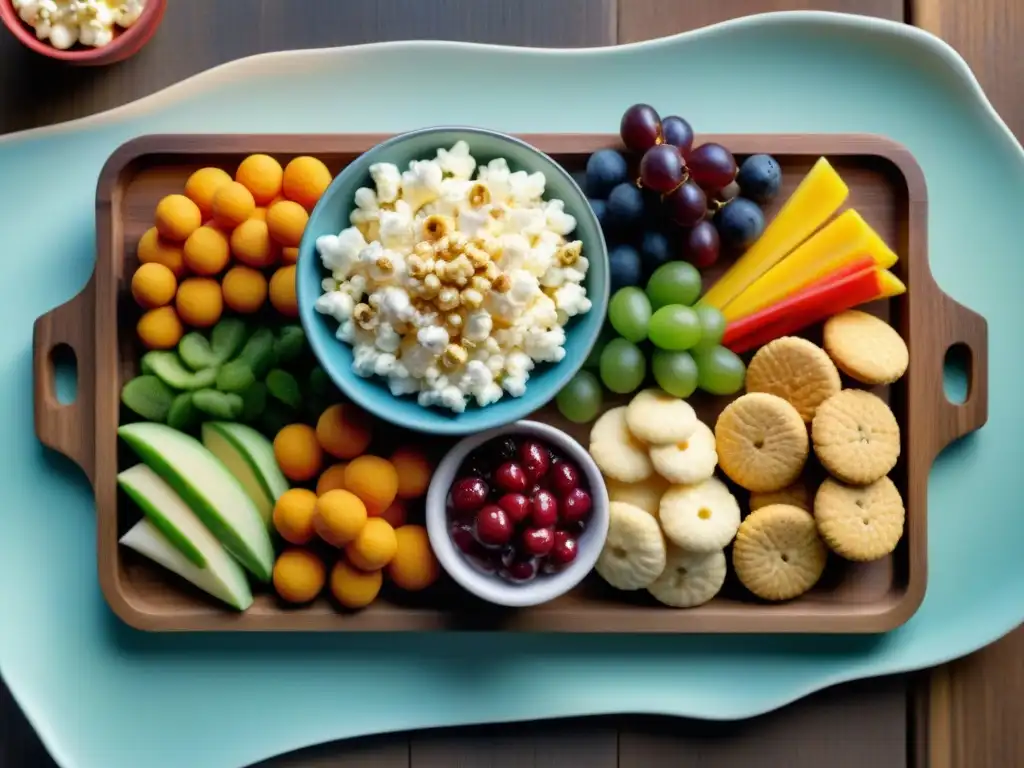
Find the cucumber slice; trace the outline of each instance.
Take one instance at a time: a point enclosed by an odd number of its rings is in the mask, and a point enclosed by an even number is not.
[[[206,337],[198,332],[190,332],[181,339],[178,346],[178,354],[183,362],[194,371],[217,366],[221,362],[217,358]]]
[[[278,365],[291,362],[299,358],[305,349],[306,341],[306,336],[301,326],[292,324],[284,326],[280,329],[274,347]]]
[[[301,392],[297,380],[289,373],[280,369],[272,369],[267,375],[265,382],[270,395],[293,409],[297,409],[301,406],[302,400]]]
[[[241,350],[246,339],[247,329],[245,322],[238,318],[223,318],[213,328],[210,335],[210,346],[219,363],[223,363],[233,359]]]
[[[261,382],[256,382],[242,393],[240,393],[243,401],[243,408],[238,420],[248,423],[251,423],[257,420],[264,410],[267,402],[267,389],[265,384]]]
[[[225,393],[212,389],[203,389],[192,392],[192,402],[195,408],[208,415],[221,420],[234,420],[241,414],[244,404],[242,399],[239,395],[232,393]]]
[[[153,375],[142,375],[129,380],[122,389],[121,400],[125,406],[141,417],[149,421],[162,423],[166,421],[174,399],[174,394],[161,379]]]
[[[246,343],[239,355],[238,359],[248,364],[257,379],[261,379],[265,377],[268,371],[276,365],[276,355],[274,351],[274,334],[269,328],[261,327],[255,331]]]
[[[175,352],[165,351],[150,351],[143,356],[142,365],[148,368],[166,384],[176,390],[194,390],[213,386],[218,371],[214,368],[206,368],[194,372],[187,369]]]
[[[267,583],[271,578],[274,560],[274,553],[268,530],[259,512],[241,485],[217,458],[195,438],[164,425],[149,423],[122,425],[117,432],[146,464],[172,488],[204,525],[236,559],[258,579]]]
[[[266,437],[250,427],[241,424],[225,422],[205,422],[202,428],[202,442],[227,468],[240,483],[254,503],[266,523],[270,525],[274,506],[278,498],[288,490],[289,486],[276,461],[272,444]]]
[[[171,427],[180,431],[189,432],[197,426],[199,421],[199,412],[192,403],[192,392],[181,392],[174,398],[167,416],[166,423]]]
[[[244,391],[255,383],[255,377],[252,370],[247,363],[241,360],[235,360],[225,364],[219,369],[215,384],[216,388],[221,391],[239,393]]]

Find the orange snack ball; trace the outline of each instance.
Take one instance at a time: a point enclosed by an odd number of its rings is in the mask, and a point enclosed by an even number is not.
[[[338,463],[330,466],[319,477],[316,488],[316,492],[317,496],[321,496],[332,490],[344,490],[344,474],[346,463]]]
[[[271,237],[283,246],[293,247],[298,246],[307,223],[309,216],[305,208],[293,201],[284,200],[274,204],[267,209],[266,219]]]
[[[197,205],[185,195],[177,194],[172,194],[164,197],[157,204],[155,215],[155,222],[156,228],[161,236],[174,242],[184,242],[191,233],[202,224],[202,215]]]
[[[298,259],[299,251],[298,247],[283,247],[281,253],[281,261],[285,264],[296,264]]]
[[[213,167],[204,167],[191,174],[185,185],[185,195],[195,203],[199,209],[204,220],[210,218],[212,211],[212,205],[213,197],[220,188],[232,181],[231,176],[221,168]]]
[[[320,444],[326,452],[339,459],[351,459],[364,453],[372,440],[371,417],[357,406],[347,403],[333,405],[327,408],[319,417],[316,428],[316,435]]]
[[[389,507],[378,516],[389,523],[392,527],[396,529],[406,524],[408,517],[407,503],[401,498],[396,498]]]
[[[342,547],[355,540],[367,523],[367,514],[366,507],[360,499],[348,491],[339,489],[329,491],[317,499],[315,508],[314,521],[315,530],[326,543],[336,547]]]
[[[364,455],[352,460],[345,469],[345,487],[362,500],[371,516],[378,516],[386,510],[396,498],[398,483],[398,476],[395,467],[387,460],[377,456]]]
[[[250,314],[259,310],[265,302],[267,295],[267,281],[264,275],[259,271],[250,267],[238,265],[229,269],[222,279],[221,285],[224,302],[230,309],[241,314]]]
[[[145,346],[150,349],[171,349],[177,346],[184,332],[182,323],[173,307],[166,306],[149,310],[139,320],[137,326],[137,334]]]
[[[332,594],[339,604],[346,608],[353,609],[361,609],[371,604],[376,598],[380,591],[383,582],[382,571],[364,572],[342,560],[336,563],[331,572],[330,579],[330,588]]]
[[[169,304],[174,297],[177,287],[177,282],[173,273],[169,268],[161,264],[153,262],[140,265],[133,275],[131,283],[132,294],[138,304],[144,308],[155,308]]]
[[[421,450],[411,447],[404,447],[397,450],[393,453],[390,459],[398,474],[398,487],[397,494],[399,498],[408,499],[414,499],[423,496],[427,491],[433,471],[431,463]]]
[[[185,324],[195,327],[204,328],[213,326],[221,317],[223,310],[223,301],[220,284],[214,279],[207,277],[190,277],[181,282],[177,292],[175,305],[178,315]]]
[[[440,572],[438,561],[432,550],[426,528],[418,525],[405,525],[395,530],[397,548],[394,556],[387,567],[389,576],[396,586],[406,591],[418,591],[428,587],[437,581]]]
[[[230,250],[228,238],[220,229],[205,224],[196,229],[185,242],[183,251],[186,267],[197,275],[211,276],[220,273],[227,265],[230,259]]]
[[[266,154],[253,154],[243,160],[236,171],[235,180],[245,186],[251,193],[257,204],[265,205],[278,196],[282,188],[283,171],[279,162]]]
[[[274,438],[273,447],[276,460],[283,474],[292,481],[305,482],[317,476],[320,472],[323,460],[323,453],[312,428],[304,424],[291,424],[282,428]]]
[[[258,219],[252,218],[243,222],[232,231],[230,239],[231,251],[239,262],[255,268],[262,268],[270,266],[278,260],[279,248],[270,238],[267,223]]]
[[[275,271],[270,280],[269,287],[270,302],[277,311],[286,317],[293,318],[298,317],[298,312],[296,286],[296,265],[290,265],[281,267]]]
[[[155,263],[161,264],[170,269],[176,278],[181,278],[186,272],[184,261],[183,250],[180,244],[171,242],[161,238],[156,227],[152,227],[146,231],[140,239],[137,248],[137,256],[140,264]]]
[[[273,509],[272,517],[275,528],[284,540],[292,544],[300,545],[305,544],[312,540],[315,534],[313,519],[317,496],[312,491],[302,488],[292,488],[281,495],[276,502]]]
[[[251,217],[250,218],[262,221],[267,221],[267,207],[256,207]]]
[[[318,159],[310,156],[300,156],[291,160],[284,169],[283,182],[283,192],[285,197],[303,206],[307,211],[311,211],[332,181],[332,176],[326,165]]]
[[[291,548],[281,554],[275,564],[273,571],[273,582],[275,589],[281,598],[291,603],[305,603],[314,599],[322,590],[326,580],[326,568],[323,562],[313,553],[305,549]]]
[[[255,204],[252,193],[242,184],[235,182],[231,182],[219,188],[212,199],[212,214],[214,223],[224,228],[229,229],[236,227],[247,220],[254,214]]]
[[[360,570],[369,571],[378,570],[389,564],[397,552],[397,538],[394,530],[388,522],[379,517],[370,517],[352,542],[345,547],[346,558]]]

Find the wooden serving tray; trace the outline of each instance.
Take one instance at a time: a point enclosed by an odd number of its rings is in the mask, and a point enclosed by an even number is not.
[[[97,197],[97,265],[82,293],[37,320],[34,329],[35,425],[40,442],[77,462],[95,488],[99,576],[104,595],[116,614],[135,628],[153,631],[415,631],[473,628],[570,632],[763,633],[767,632],[874,633],[889,630],[907,621],[923,600],[927,577],[927,479],[934,457],[950,442],[982,426],[987,418],[987,326],[984,319],[941,292],[929,271],[926,242],[926,191],[922,172],[908,151],[888,140],[869,135],[728,135],[699,137],[699,141],[719,141],[739,156],[769,152],[783,164],[785,183],[778,202],[765,213],[770,218],[818,157],[825,154],[850,186],[848,205],[856,208],[901,258],[894,271],[908,285],[908,293],[873,307],[899,331],[910,347],[909,372],[894,386],[874,390],[890,403],[902,427],[902,459],[892,474],[908,510],[905,536],[892,556],[872,564],[850,564],[833,555],[823,578],[811,592],[789,603],[767,605],[750,596],[731,575],[715,600],[691,610],[662,607],[645,593],[615,592],[593,574],[571,594],[537,608],[506,610],[483,604],[445,579],[419,596],[385,594],[362,613],[341,612],[324,596],[306,608],[284,607],[270,592],[261,592],[248,612],[236,614],[117,543],[139,514],[118,492],[115,474],[135,459],[117,446],[121,384],[136,373],[139,350],[133,331],[137,315],[129,290],[138,239],[151,224],[155,204],[165,193],[180,192],[189,173],[205,164],[234,168],[244,155],[264,151],[283,161],[301,153],[319,156],[336,172],[359,154],[388,137],[382,135],[153,135],[132,140],[113,153],[100,174]],[[546,134],[522,136],[573,171],[582,169],[589,154],[600,148],[619,145],[617,135]],[[61,405],[54,394],[53,353],[61,346],[71,347],[77,359],[77,400]],[[943,367],[948,350],[955,347],[966,354],[969,387],[965,402],[952,404],[943,391]],[[534,416],[563,428],[586,444],[590,426],[570,425],[550,405]],[[711,425],[727,399],[696,395],[692,400],[702,419]],[[717,278],[726,263],[706,272],[705,285]]]

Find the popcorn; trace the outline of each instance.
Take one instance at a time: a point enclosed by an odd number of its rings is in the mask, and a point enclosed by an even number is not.
[[[402,176],[397,166],[391,163],[375,163],[370,166],[369,172],[376,188],[376,197],[380,202],[392,203],[396,201],[401,190]],[[356,204],[359,205],[358,198]]]
[[[435,159],[412,161],[404,171],[390,163],[375,163],[370,172],[374,186],[357,189],[349,228],[317,239],[317,252],[330,275],[324,278],[315,310],[338,321],[337,338],[353,347],[353,369],[358,376],[383,378],[394,396],[415,395],[418,404],[462,413],[471,402],[482,408],[507,396],[522,397],[537,363],[555,363],[565,358],[565,323],[593,308],[584,285],[589,264],[578,241],[566,240],[578,224],[559,200],[544,200],[545,175],[512,170],[501,157],[479,167],[463,141],[448,149],[439,148]]]

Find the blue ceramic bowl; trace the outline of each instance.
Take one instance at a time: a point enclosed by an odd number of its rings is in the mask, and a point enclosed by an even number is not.
[[[439,127],[418,130],[393,137],[363,154],[339,173],[313,210],[300,244],[297,271],[297,291],[300,319],[316,357],[331,379],[348,398],[379,418],[410,429],[434,434],[465,435],[518,421],[548,403],[582,366],[598,337],[606,315],[609,288],[607,249],[599,224],[580,188],[560,165],[539,150],[516,138],[486,129],[453,127]],[[566,357],[558,364],[540,363],[531,373],[524,396],[517,398],[507,395],[498,402],[482,408],[471,402],[461,415],[439,408],[419,406],[414,395],[393,397],[382,378],[363,379],[352,371],[352,347],[336,338],[337,321],[316,311],[313,305],[322,292],[321,281],[326,275],[314,242],[324,234],[337,234],[348,226],[357,188],[373,185],[368,168],[376,162],[391,162],[404,170],[410,161],[434,158],[437,148],[449,148],[460,140],[466,141],[479,166],[503,156],[513,171],[543,172],[547,180],[545,197],[564,200],[565,208],[578,222],[574,237],[582,241],[589,268],[585,285],[593,306],[587,314],[573,318],[566,327]]]

